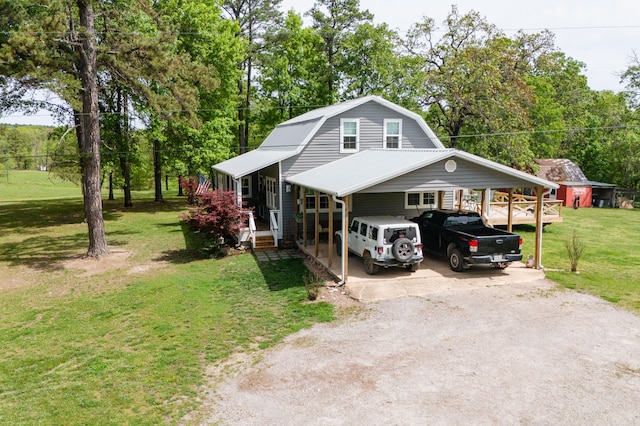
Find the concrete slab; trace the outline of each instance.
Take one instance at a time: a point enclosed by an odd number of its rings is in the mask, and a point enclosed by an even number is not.
[[[459,273],[453,272],[444,258],[426,256],[418,271],[412,273],[402,268],[393,268],[381,269],[377,275],[367,275],[364,271],[363,263],[361,258],[352,254],[349,256],[348,277],[346,287],[353,297],[364,302],[373,302],[408,296],[423,296],[444,291],[455,290],[466,290],[479,287],[497,286],[528,282],[544,279],[544,271],[527,268],[523,262],[515,262],[508,268],[504,270],[495,269],[489,265],[478,265]],[[337,277],[341,277],[341,259],[333,247],[333,262],[330,268],[331,273]],[[326,243],[319,245],[319,256],[317,260],[328,268],[328,247]],[[314,255],[315,247],[306,247],[307,252]]]

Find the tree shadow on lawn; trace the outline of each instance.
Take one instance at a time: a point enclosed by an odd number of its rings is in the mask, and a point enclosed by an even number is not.
[[[60,260],[65,260],[87,249],[87,232],[82,232],[71,235],[57,236],[41,235],[27,238],[19,242],[13,242],[0,244],[0,259],[14,266],[24,265],[37,270],[46,270],[50,271],[63,270]]]
[[[174,264],[187,264],[196,261],[208,258],[209,257],[205,251],[206,235],[194,232],[185,221],[181,221],[180,226],[185,242],[185,247],[166,251],[159,257],[153,260],[168,262]],[[158,224],[158,226],[176,226],[175,222],[174,223]],[[170,232],[181,232],[177,229]]]
[[[67,225],[79,224],[83,222],[85,218],[83,204],[82,200],[70,199],[65,200],[38,200],[31,202],[8,203],[0,206],[0,223],[2,223],[2,228],[0,228],[0,237],[16,233],[24,234],[27,233],[38,233],[43,228]],[[103,212],[104,221],[113,221],[118,219],[122,214],[118,211],[109,210]]]

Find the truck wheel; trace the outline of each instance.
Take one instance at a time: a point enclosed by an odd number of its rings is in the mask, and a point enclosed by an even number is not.
[[[408,265],[405,267],[408,271],[412,272],[416,272],[420,267],[420,263],[416,263],[414,264]]]
[[[459,272],[463,271],[464,267],[464,260],[460,252],[457,248],[455,248],[450,251],[449,258],[450,267],[453,271],[458,272]]]
[[[336,245],[336,249],[338,256],[342,256],[342,243],[341,238],[340,236],[336,236],[335,245]]]
[[[365,250],[364,256],[363,254],[364,268],[366,273],[370,275],[374,275],[378,273],[379,270],[379,266],[373,263],[373,260],[369,252]]]
[[[400,262],[406,262],[412,257],[414,249],[413,245],[409,239],[405,238],[398,238],[394,243],[392,247],[392,254],[394,258]]]

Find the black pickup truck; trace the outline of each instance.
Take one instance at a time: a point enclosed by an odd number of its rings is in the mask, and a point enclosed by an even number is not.
[[[522,240],[520,236],[503,230],[487,227],[478,213],[474,212],[453,210],[429,210],[410,220],[419,223],[424,251],[447,256],[452,270],[459,272],[472,264],[492,264],[495,268],[505,269],[511,262],[522,260],[521,252]]]

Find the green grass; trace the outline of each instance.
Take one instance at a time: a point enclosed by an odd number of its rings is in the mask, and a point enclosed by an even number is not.
[[[0,359],[0,424],[145,424],[174,423],[197,405],[198,387],[203,384],[206,365],[223,361],[232,354],[271,346],[287,335],[319,321],[329,321],[334,318],[333,307],[325,303],[307,303],[304,285],[305,267],[299,259],[260,264],[248,253],[219,260],[199,258],[197,253],[186,249],[192,236],[183,232],[178,216],[184,209],[184,200],[171,197],[164,203],[152,203],[149,193],[134,193],[134,208],[120,208],[121,200],[105,201],[105,226],[111,250],[130,252],[129,263],[88,277],[84,271],[64,268],[63,264],[68,258],[81,255],[88,245],[80,198],[49,200],[41,193],[38,202],[28,201],[0,202]],[[140,272],[132,273],[132,267],[139,267]]]
[[[640,313],[640,237],[640,210],[636,210],[584,208],[575,210],[566,207],[563,211],[564,222],[547,225],[543,234],[543,246],[542,263],[546,270],[546,276],[568,288],[585,291]],[[564,243],[571,238],[574,230],[585,247],[584,252],[578,263],[579,274],[571,273],[569,260]],[[535,236],[533,227],[520,227],[514,230],[523,236],[523,252],[524,256],[534,253]]]

